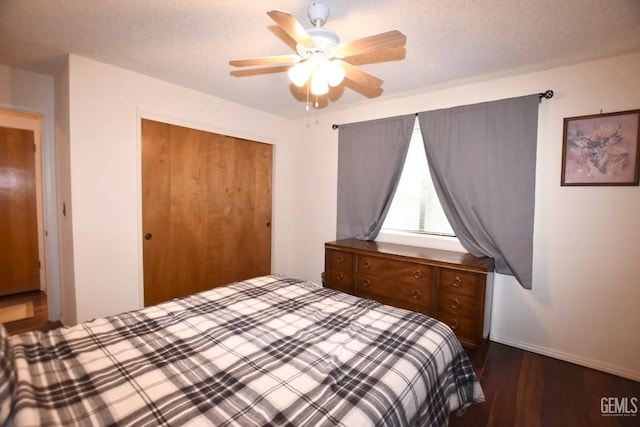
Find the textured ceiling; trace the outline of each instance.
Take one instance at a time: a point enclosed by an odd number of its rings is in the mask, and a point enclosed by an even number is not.
[[[230,59],[293,53],[294,44],[265,13],[272,9],[290,10],[306,28],[311,26],[306,13],[311,1],[277,0],[91,0],[0,0],[0,64],[54,76],[66,54],[71,53],[141,73],[288,118],[304,116],[305,97],[294,90],[283,69],[250,71],[234,68],[227,64]],[[353,63],[384,81],[382,93],[371,93],[349,82],[333,91],[320,103],[323,109],[359,103],[468,79],[536,70],[627,53],[640,51],[640,0],[371,0],[349,1],[325,0],[332,10],[325,27],[338,33],[343,42],[394,29],[402,31],[407,37],[406,49],[393,49],[353,58]]]

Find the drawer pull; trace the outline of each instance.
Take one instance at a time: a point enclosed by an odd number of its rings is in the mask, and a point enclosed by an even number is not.
[[[341,272],[339,272],[336,276],[337,280],[342,280],[344,278],[344,274]]]
[[[421,296],[421,295],[420,291],[416,290],[412,293],[412,298],[416,300],[419,300]]]
[[[365,262],[363,265],[363,268],[367,270],[369,270],[371,268],[371,264],[369,262]]]
[[[369,287],[370,283],[368,279],[365,279],[362,283],[363,286],[365,287]]]
[[[343,256],[339,256],[337,259],[337,263],[340,264],[342,264],[344,262],[344,258]]]
[[[456,276],[457,277],[453,280],[452,285],[455,287],[460,287],[462,284],[462,279],[461,281],[460,277]]]
[[[418,270],[414,273],[414,278],[416,279],[420,279],[423,275],[422,271]]]
[[[456,298],[455,297],[451,305],[451,307],[454,309],[458,309],[460,306],[460,301]]]
[[[452,330],[456,330],[459,326],[459,321],[458,323],[457,319],[453,319],[453,320],[450,325],[450,326]]]

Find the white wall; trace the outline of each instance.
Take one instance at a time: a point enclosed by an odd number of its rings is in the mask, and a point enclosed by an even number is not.
[[[58,243],[56,197],[55,139],[54,126],[54,81],[52,77],[0,65],[0,108],[13,111],[24,112],[40,115],[42,122],[43,193],[44,225],[46,231],[45,244],[45,255],[46,275],[49,315],[49,320],[58,320],[61,312],[61,298],[59,293],[60,283],[60,276],[58,254]]]
[[[511,276],[495,275],[491,339],[635,379],[640,379],[640,247],[640,187],[560,187],[563,118],[640,108],[640,53],[620,57],[527,74],[466,83],[411,95],[368,102],[356,108],[340,110],[339,101],[329,106],[326,113],[315,113],[297,123],[304,135],[305,153],[299,158],[306,172],[299,175],[301,201],[297,221],[297,276],[317,281],[323,267],[323,242],[335,239],[338,131],[330,129],[333,123],[347,123],[525,95],[551,89],[555,91],[554,98],[541,103],[539,113],[534,244],[533,291],[524,290]]]
[[[291,223],[293,214],[291,188],[296,181],[291,172],[294,163],[292,145],[295,133],[289,121],[181,87],[122,69],[77,56],[71,55],[69,59],[70,176],[70,194],[72,199],[66,207],[72,210],[74,287],[78,322],[142,307],[142,259],[140,143],[140,118],[145,117],[223,134],[274,144],[274,163],[273,271],[288,271],[292,250]]]

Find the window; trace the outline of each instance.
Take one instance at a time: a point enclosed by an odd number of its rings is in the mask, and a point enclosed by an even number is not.
[[[383,231],[396,231],[423,234],[449,236],[456,236],[444,213],[435,190],[430,174],[418,121],[416,120],[407,156],[397,190],[382,228]]]

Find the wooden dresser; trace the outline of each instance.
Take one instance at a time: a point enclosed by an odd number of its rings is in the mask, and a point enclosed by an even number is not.
[[[324,285],[330,288],[390,305],[420,312],[443,321],[453,329],[463,346],[476,350],[482,346],[485,314],[485,295],[488,275],[493,270],[493,259],[485,257],[475,257],[470,254],[403,245],[353,239],[345,239],[325,244],[325,264]]]

